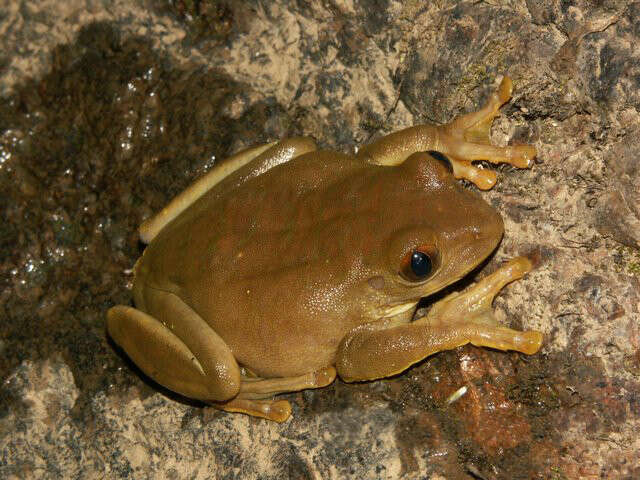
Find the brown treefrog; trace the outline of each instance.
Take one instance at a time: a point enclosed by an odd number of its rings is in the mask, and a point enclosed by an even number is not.
[[[426,316],[413,320],[418,301],[462,278],[494,251],[504,232],[500,215],[477,194],[459,184],[455,178],[467,179],[483,190],[493,187],[496,173],[471,164],[476,159],[528,168],[537,151],[529,145],[498,147],[489,142],[490,127],[501,106],[511,98],[512,82],[507,76],[480,111],[460,116],[444,126],[418,125],[386,136],[351,155],[319,150],[310,138],[293,138],[244,150],[213,168],[140,228],[140,237],[148,246],[136,264],[133,291],[136,308],[118,305],[108,311],[108,333],[146,374],[168,389],[227,411],[241,412],[282,422],[291,415],[290,402],[272,397],[276,394],[326,386],[338,375],[347,382],[371,380],[394,375],[434,353],[467,344],[534,354],[541,347],[542,335],[535,331],[520,332],[497,324],[491,309],[492,298],[508,283],[523,276],[532,266],[526,257],[515,258],[461,293],[452,293],[433,305]]]

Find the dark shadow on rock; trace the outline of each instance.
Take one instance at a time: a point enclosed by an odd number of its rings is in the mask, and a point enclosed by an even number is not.
[[[110,23],[95,23],[81,30],[75,43],[54,48],[51,71],[42,78],[30,80],[15,95],[0,102],[0,188],[2,192],[0,236],[0,338],[5,339],[0,364],[2,379],[24,360],[36,361],[60,354],[72,370],[83,403],[95,393],[118,381],[117,367],[123,364],[105,340],[105,311],[114,304],[130,302],[125,270],[131,268],[140,253],[136,227],[220,158],[230,153],[235,138],[253,144],[287,135],[290,122],[284,108],[271,99],[255,102],[247,87],[220,73],[199,67],[179,68],[153,49],[148,40],[138,37],[123,38]],[[11,404],[11,394],[4,397]]]

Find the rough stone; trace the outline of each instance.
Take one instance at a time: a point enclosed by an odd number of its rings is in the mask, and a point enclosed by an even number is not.
[[[0,9],[0,211],[0,478],[234,478],[631,479],[640,477],[640,261],[638,160],[640,149],[640,2],[571,0],[489,2],[362,0],[244,2],[108,0],[6,2]],[[350,385],[338,381],[328,388],[288,395],[295,417],[282,425],[212,410],[180,399],[147,380],[106,337],[103,318],[109,305],[130,302],[130,269],[142,248],[135,233],[138,225],[222,157],[251,144],[298,134],[313,135],[323,146],[347,152],[379,135],[424,121],[443,122],[478,105],[507,73],[515,80],[514,98],[494,124],[492,135],[498,144],[532,142],[540,153],[531,171],[500,167],[498,186],[482,195],[504,215],[506,234],[501,246],[476,277],[483,276],[514,255],[537,251],[541,262],[535,271],[506,289],[495,302],[498,317],[515,327],[539,329],[546,334],[542,352],[530,357],[469,347],[441,353],[388,380]],[[467,392],[451,404],[446,401],[463,386]]]

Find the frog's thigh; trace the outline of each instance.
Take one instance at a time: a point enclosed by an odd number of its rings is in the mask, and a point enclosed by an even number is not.
[[[226,411],[243,413],[279,422],[287,420],[291,413],[291,406],[287,400],[275,400],[269,398],[276,394],[324,387],[335,381],[336,371],[332,365],[323,369],[296,377],[268,378],[270,379],[243,377],[241,382],[239,395],[228,402],[211,404],[216,408]]]
[[[160,319],[134,308],[123,306],[116,306],[108,311],[108,330],[111,337],[147,375],[160,384],[171,390],[187,397],[207,401],[224,401],[236,396],[240,387],[240,371],[236,361],[226,343],[190,308],[175,295],[162,292],[167,298],[159,307],[166,309],[166,314]]]
[[[316,150],[316,144],[310,137],[297,137],[249,148],[237,153],[215,165],[208,173],[198,179],[177,196],[156,215],[143,223],[139,230],[141,242],[149,243],[164,227],[209,190],[233,172],[253,162],[252,172],[258,175],[279,164],[284,163],[298,156]],[[251,177],[250,173],[247,178]]]

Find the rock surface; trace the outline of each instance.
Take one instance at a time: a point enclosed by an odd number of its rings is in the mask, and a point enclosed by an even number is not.
[[[638,167],[640,139],[640,2],[571,0],[489,2],[360,0],[243,2],[110,0],[5,2],[0,17],[0,211],[0,478],[307,478],[570,479],[640,478],[640,224]],[[531,171],[500,168],[498,186],[483,195],[505,218],[506,238],[478,278],[516,254],[538,250],[542,262],[536,271],[506,289],[496,301],[497,314],[508,324],[545,332],[544,350],[532,357],[468,347],[438,354],[394,379],[351,385],[339,382],[321,390],[288,395],[295,417],[281,425],[192,405],[151,384],[106,338],[103,318],[109,305],[130,302],[130,269],[140,252],[136,227],[221,157],[250,144],[300,134],[315,136],[322,146],[347,152],[381,134],[425,121],[443,122],[478,105],[506,72],[515,80],[514,98],[494,124],[493,138],[500,143],[533,142],[540,153]],[[467,393],[449,405],[446,400],[463,386]]]

